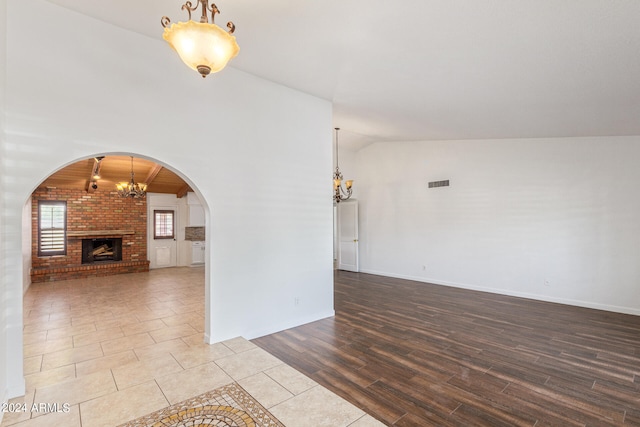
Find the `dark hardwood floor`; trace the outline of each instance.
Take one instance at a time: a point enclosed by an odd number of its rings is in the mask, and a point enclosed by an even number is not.
[[[640,425],[640,317],[465,290],[366,274],[337,271],[335,278],[335,317],[319,321],[253,340],[258,345],[388,425],[403,426],[454,425],[529,426]]]

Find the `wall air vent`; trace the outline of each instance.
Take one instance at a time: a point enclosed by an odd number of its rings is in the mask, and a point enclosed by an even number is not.
[[[437,181],[429,182],[428,184],[428,188],[434,188],[441,187],[445,187],[450,185],[449,180],[445,180],[441,181]]]

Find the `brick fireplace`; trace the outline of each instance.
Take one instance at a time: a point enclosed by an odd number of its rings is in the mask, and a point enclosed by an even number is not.
[[[116,238],[94,238],[82,239],[82,256],[81,260],[82,264],[89,264],[107,262],[122,261],[122,238]]]
[[[63,189],[37,189],[32,195],[32,261],[31,278],[32,282],[41,282],[149,271],[149,263],[147,259],[147,210],[146,199],[123,199],[114,191],[97,190],[91,194],[81,190]],[[67,201],[67,254],[42,257],[38,257],[38,204],[39,200]]]

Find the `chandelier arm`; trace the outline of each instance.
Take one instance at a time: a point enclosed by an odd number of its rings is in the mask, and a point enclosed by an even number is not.
[[[171,23],[170,19],[166,16],[163,16],[161,19],[161,25],[165,28],[171,24]]]
[[[231,34],[233,34],[236,28],[234,23],[230,21],[227,24],[227,28],[229,29],[228,33]]]
[[[196,6],[192,6],[192,5],[191,1],[186,1],[186,2],[181,8],[182,10],[186,10],[188,13],[188,20],[191,20],[191,12],[196,10],[200,2],[199,0],[198,0],[198,4]]]
[[[352,189],[348,189],[346,192],[342,189],[341,185],[340,187],[335,189],[334,197],[334,201],[338,203],[341,201],[347,200],[351,197],[352,193]]]
[[[212,19],[211,23],[214,24],[215,22],[215,15],[220,13],[220,12],[215,3],[211,3],[211,19]]]

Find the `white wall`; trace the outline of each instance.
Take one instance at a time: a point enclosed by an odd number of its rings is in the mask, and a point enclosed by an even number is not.
[[[32,237],[32,200],[30,197],[24,205],[22,215],[22,255],[23,281],[22,279],[23,287],[23,294],[26,292],[31,284],[32,247],[31,243]]]
[[[8,322],[7,315],[9,311],[10,302],[6,294],[3,291],[0,295],[0,403],[5,402],[9,394],[8,373],[8,367],[7,359],[9,352],[7,336],[8,328]],[[6,67],[2,66],[0,69],[0,189],[3,194],[5,192],[4,165],[5,122],[5,104],[6,82]],[[7,39],[6,28],[6,2],[0,2],[0,63],[6,63],[6,43]],[[3,215],[0,215],[0,278],[5,276],[5,268],[7,257],[5,251],[5,231]],[[3,198],[0,196],[0,212],[4,212],[4,205]],[[2,420],[4,412],[0,411],[0,423]]]
[[[193,192],[189,192],[186,197],[187,199],[188,211],[188,215],[187,226],[196,227],[200,227],[205,226],[205,222],[204,209],[201,202],[198,198]]]
[[[4,182],[10,182],[13,190],[4,192],[3,232],[6,239],[3,259],[6,269],[0,288],[5,304],[10,306],[16,324],[8,326],[7,348],[14,358],[1,367],[13,373],[6,383],[14,387],[22,380],[21,319],[22,267],[20,257],[22,207],[34,188],[52,172],[79,159],[105,153],[130,153],[167,165],[187,179],[205,205],[209,256],[205,273],[208,284],[206,298],[212,309],[205,320],[210,342],[241,335],[250,338],[333,315],[332,236],[331,188],[326,179],[331,163],[331,107],[330,103],[229,68],[204,80],[184,65],[163,40],[144,37],[88,18],[40,0],[25,8],[20,0],[8,0],[7,108],[6,139],[3,143]]]
[[[636,314],[640,314],[640,193],[637,188],[640,177],[640,137],[564,139],[377,143],[359,151],[357,156],[358,196],[360,204],[360,258],[362,271],[429,282]],[[451,187],[428,189],[427,182],[450,179]]]

